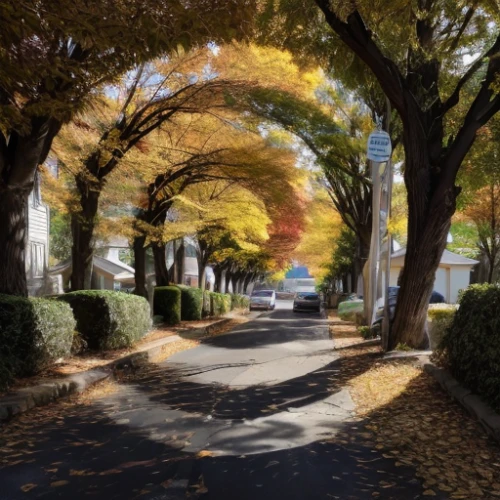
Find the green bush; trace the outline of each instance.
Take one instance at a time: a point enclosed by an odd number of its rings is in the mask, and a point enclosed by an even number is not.
[[[212,303],[211,296],[212,292],[205,290],[203,293],[202,315],[205,318],[211,316],[212,307]]]
[[[445,333],[442,344],[448,365],[454,376],[472,391],[482,396],[498,410],[500,406],[500,317],[498,313],[500,309],[500,287],[496,285],[474,285],[465,290],[461,298],[459,307],[454,316],[451,326]]]
[[[202,309],[203,293],[201,289],[192,287],[182,286],[177,287],[181,290],[181,319],[184,321],[189,321],[200,320],[202,317]]]
[[[445,304],[430,304],[428,311],[430,348],[434,351],[439,351],[444,336],[447,330],[451,325],[457,309],[455,305]]]
[[[231,310],[238,309],[244,309],[249,307],[250,302],[249,298],[246,297],[242,295],[237,294],[233,294],[232,296],[231,294]]]
[[[131,346],[145,335],[151,326],[150,310],[148,301],[142,297],[135,295],[105,290],[89,290],[68,293],[59,297],[59,300],[66,302],[72,307],[77,324],[77,329],[82,338],[86,343],[89,349],[102,351],[122,348]]]
[[[68,305],[55,300],[39,298],[28,298],[0,295],[0,388],[5,388],[13,377],[34,375],[59,358],[69,356],[71,349],[76,323],[71,309]]]
[[[232,299],[231,294],[226,293],[224,294],[219,294],[222,295],[222,315],[227,313],[231,311],[232,305]]]
[[[210,292],[209,297],[210,295],[210,316],[214,317],[218,317],[222,315],[224,306],[223,302],[223,298],[222,294],[214,292]]]
[[[176,286],[164,286],[154,288],[154,314],[163,316],[165,322],[170,325],[174,325],[180,323],[181,319],[181,290]]]

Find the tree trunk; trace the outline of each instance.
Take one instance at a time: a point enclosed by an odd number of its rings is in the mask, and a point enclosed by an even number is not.
[[[176,267],[176,274],[177,274],[176,278],[175,283],[180,284],[184,284],[185,270],[185,249],[184,238],[180,238],[178,248],[175,254],[175,259],[174,263]]]
[[[0,188],[0,293],[12,295],[28,296],[25,255],[26,250],[29,189],[18,189]]]
[[[225,288],[224,292],[227,293],[228,293],[229,289],[229,285],[231,280],[231,273],[229,269],[227,269],[225,275]]]
[[[221,293],[222,277],[222,268],[218,266],[214,266],[213,271],[214,269],[215,280],[214,287],[214,291],[217,292]]]
[[[100,186],[94,185],[90,185],[83,175],[78,175],[75,180],[80,196],[80,211],[71,215],[72,247],[72,262],[71,289],[74,291],[91,289],[91,282],[93,267],[94,243],[94,233],[98,212],[98,208],[101,191]]]
[[[153,255],[155,270],[156,286],[165,286],[169,285],[169,273],[167,268],[166,257],[166,244],[164,243],[156,242],[152,244]],[[175,267],[175,261],[174,264]]]
[[[254,273],[247,273],[243,282],[243,294],[245,294],[247,293],[247,289],[254,275]]]
[[[232,293],[235,294],[237,293],[237,284],[238,278],[236,273],[235,273],[231,275]]]
[[[142,296],[148,299],[148,294],[146,284],[146,250],[145,243],[146,239],[145,236],[134,237],[133,247],[134,251],[135,282],[135,287],[134,294]]]
[[[439,178],[431,178],[435,185],[428,186],[419,179],[414,179],[414,172],[431,172],[426,155],[427,145],[416,140],[410,131],[405,142],[406,163],[405,182],[407,186],[409,211],[408,216],[408,239],[404,266],[401,277],[401,287],[399,291],[394,321],[389,341],[389,349],[393,349],[399,344],[405,344],[413,348],[423,348],[428,345],[427,330],[427,310],[435,279],[435,275],[447,242],[447,237],[451,224],[451,218],[455,210],[458,191],[453,185],[446,190],[439,182]]]

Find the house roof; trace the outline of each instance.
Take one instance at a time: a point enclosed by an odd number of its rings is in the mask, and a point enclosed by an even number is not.
[[[93,265],[96,270],[112,275],[117,280],[129,279],[134,277],[135,273],[134,268],[123,263],[114,261],[98,256],[93,256]],[[59,274],[71,268],[71,259],[66,259],[66,260],[49,269],[49,273],[54,274]]]
[[[441,258],[440,264],[448,265],[463,266],[473,266],[479,263],[478,261],[468,258],[445,249]],[[395,259],[399,257],[404,257],[406,253],[406,248],[402,248],[392,254],[391,259]]]

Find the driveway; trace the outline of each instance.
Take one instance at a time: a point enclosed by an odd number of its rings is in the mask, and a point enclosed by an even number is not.
[[[176,354],[165,362],[142,370],[120,385],[118,391],[87,405],[56,405],[26,416],[10,425],[8,436],[0,437],[0,479],[2,499],[47,498],[76,499],[183,499],[187,497],[220,500],[240,500],[419,498],[422,488],[410,467],[397,467],[375,450],[335,440],[336,433],[357,425],[353,418],[354,405],[347,390],[335,383],[341,366],[328,335],[327,323],[316,313],[292,313],[291,302],[278,302],[276,311],[265,313],[227,334],[206,340],[199,347]],[[381,484],[392,484],[386,495]]]

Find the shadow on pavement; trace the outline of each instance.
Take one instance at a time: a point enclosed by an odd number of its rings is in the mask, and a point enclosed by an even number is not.
[[[134,386],[137,390],[146,392],[151,401],[158,402],[189,413],[211,414],[215,418],[236,420],[257,418],[285,411],[290,408],[300,408],[322,400],[344,388],[345,380],[340,380],[343,360],[339,359],[331,363],[305,375],[273,385],[259,386],[251,386],[241,389],[231,389],[226,386],[215,384],[202,384],[190,381],[189,376],[200,372],[172,368],[165,365],[150,367],[139,371],[134,378]],[[367,369],[366,364],[359,364],[359,371],[351,372],[350,377],[358,376]],[[221,364],[213,367],[204,367],[203,371],[214,369],[221,369]],[[224,367],[233,366],[229,364]]]

